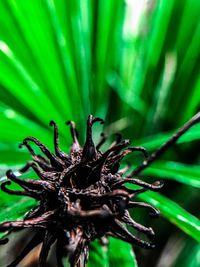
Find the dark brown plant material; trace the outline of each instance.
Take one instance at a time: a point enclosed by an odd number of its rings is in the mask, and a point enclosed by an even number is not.
[[[95,146],[92,137],[92,125],[96,122],[104,123],[100,118],[94,118],[91,114],[87,121],[86,141],[82,148],[79,144],[75,124],[71,121],[67,123],[70,127],[72,137],[73,141],[69,155],[60,150],[58,143],[58,129],[55,122],[51,120],[50,125],[54,127],[54,139],[55,153],[53,153],[37,139],[33,137],[29,137],[25,138],[21,146],[25,146],[32,156],[33,160],[19,171],[26,172],[30,167],[34,170],[40,178],[39,180],[19,178],[10,170],[6,173],[8,180],[1,185],[1,189],[10,194],[32,197],[38,201],[38,205],[26,214],[23,220],[19,221],[6,221],[0,225],[0,232],[15,230],[19,230],[27,228],[32,228],[36,229],[36,233],[28,244],[17,258],[7,266],[12,267],[17,265],[29,252],[39,244],[42,243],[39,261],[39,267],[45,267],[49,251],[52,245],[55,243],[58,266],[63,266],[62,261],[63,256],[67,255],[71,266],[86,266],[89,252],[88,247],[91,241],[97,238],[102,238],[106,236],[112,236],[141,247],[146,248],[152,248],[155,246],[149,241],[143,240],[130,233],[126,227],[127,224],[135,229],[135,230],[144,234],[150,239],[154,234],[152,228],[146,227],[134,221],[129,214],[129,210],[136,207],[143,207],[149,209],[152,216],[159,216],[159,211],[147,203],[140,202],[136,202],[132,200],[137,194],[145,192],[146,190],[159,191],[163,184],[159,181],[149,184],[136,178],[135,175],[139,173],[156,159],[184,133],[188,129],[200,119],[195,117],[181,128],[172,138],[153,154],[148,156],[144,147],[129,147],[129,140],[122,140],[119,135],[117,139],[106,152],[102,152],[100,149],[105,140],[104,135],[100,142]],[[129,175],[124,176],[128,168],[120,169],[120,162],[126,155],[135,151],[139,151],[144,154],[145,160],[140,166]],[[18,184],[24,190],[15,191],[7,187],[12,182]],[[44,156],[39,155],[35,153],[30,143],[34,143],[43,152]],[[127,183],[139,186],[137,189],[130,189],[125,186]],[[6,243],[5,238],[1,243]]]

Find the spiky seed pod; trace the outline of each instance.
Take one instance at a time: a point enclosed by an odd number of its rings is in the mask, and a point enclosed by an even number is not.
[[[50,125],[54,127],[54,139],[55,153],[53,153],[37,139],[33,137],[29,137],[25,138],[21,146],[25,146],[32,156],[33,160],[20,170],[25,173],[30,167],[34,170],[40,179],[36,180],[32,179],[23,179],[16,177],[14,173],[10,170],[6,173],[8,180],[1,185],[1,189],[10,194],[32,197],[38,201],[38,205],[26,214],[23,220],[19,221],[6,221],[0,225],[0,231],[13,230],[19,230],[27,228],[35,228],[36,232],[32,239],[17,258],[7,266],[12,267],[17,265],[33,248],[42,243],[39,261],[39,266],[44,267],[46,263],[49,250],[55,242],[56,248],[58,266],[62,266],[62,256],[67,255],[71,266],[86,266],[88,255],[88,246],[90,242],[97,238],[101,238],[105,236],[112,236],[141,247],[146,248],[154,248],[153,244],[135,236],[128,231],[125,225],[129,225],[139,232],[141,232],[150,238],[154,235],[152,228],[146,227],[134,221],[129,214],[129,210],[138,207],[142,207],[150,209],[150,213],[153,217],[159,215],[159,211],[147,203],[140,202],[136,202],[132,200],[136,195],[147,190],[158,191],[162,187],[163,183],[158,181],[152,184],[147,183],[134,177],[124,177],[128,168],[120,169],[120,162],[126,155],[135,151],[139,151],[143,153],[145,157],[148,157],[145,149],[141,147],[128,147],[130,141],[119,138],[114,142],[106,152],[101,152],[100,149],[105,140],[105,136],[95,147],[92,137],[92,125],[96,122],[104,123],[101,119],[89,115],[87,122],[86,140],[83,148],[79,145],[75,123],[70,120],[67,124],[69,125],[73,141],[69,155],[60,150],[58,143],[58,128],[55,122],[51,120]],[[11,190],[7,187],[12,182],[18,184],[24,190],[18,191]],[[34,143],[43,152],[44,156],[38,155],[34,151],[30,143]],[[136,184],[140,189],[130,189],[126,188],[125,183]],[[5,239],[2,243],[6,243]]]

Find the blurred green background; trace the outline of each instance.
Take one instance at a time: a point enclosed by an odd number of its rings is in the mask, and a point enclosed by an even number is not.
[[[53,144],[52,131],[48,125],[50,120],[55,120],[59,124],[61,148],[67,152],[72,139],[64,122],[70,119],[76,121],[82,143],[85,136],[85,121],[89,113],[104,118],[106,122],[104,128],[95,125],[95,140],[98,140],[100,133],[104,130],[110,137],[109,143],[116,132],[121,132],[124,138],[130,138],[133,145],[141,145],[153,152],[200,109],[200,1],[192,0],[125,0],[4,0],[0,0],[0,156],[0,172],[3,182],[5,171],[9,168],[16,170],[31,158],[27,152],[18,148],[18,144],[28,135],[33,135],[52,148]],[[142,210],[134,211],[133,216],[137,221],[146,225],[152,225],[156,233],[156,249],[149,251],[134,247],[137,264],[130,246],[119,241],[111,240],[107,251],[96,242],[92,245],[89,265],[97,267],[113,266],[172,267],[200,267],[200,223],[199,218],[200,159],[199,155],[200,139],[200,125],[196,125],[180,139],[178,143],[143,173],[142,178],[150,182],[160,179],[165,180],[165,188],[159,193],[144,193],[139,198],[158,207],[162,215],[160,219],[152,220],[147,213]],[[30,200],[7,196],[1,192],[0,197],[0,222],[9,219],[18,219],[33,204]],[[140,155],[135,154],[128,159],[134,169],[141,161]]]

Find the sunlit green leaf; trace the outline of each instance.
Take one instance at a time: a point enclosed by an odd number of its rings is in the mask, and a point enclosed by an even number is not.
[[[131,245],[126,243],[123,241],[113,238],[109,238],[108,255],[109,261],[109,265],[110,267],[115,266],[134,267],[138,267],[137,262]]]
[[[148,168],[143,172],[144,174],[159,177],[162,179],[169,179],[182,183],[190,185],[194,187],[200,188],[200,166],[182,164],[178,162],[164,161],[158,161]]]
[[[185,210],[177,204],[171,200],[163,196],[158,193],[152,192],[147,192],[145,193],[140,195],[139,198],[148,202],[159,209],[164,217],[184,231],[186,233],[195,239],[195,240],[200,241],[200,220]]]
[[[200,99],[199,61],[200,57],[200,2],[195,0],[175,1],[171,0],[149,1],[101,0],[97,1],[89,0],[81,1],[47,0],[42,1],[6,0],[0,2],[0,177],[1,181],[6,180],[5,171],[11,168],[16,171],[32,158],[25,148],[19,149],[18,146],[26,136],[32,135],[38,138],[53,151],[53,131],[48,125],[50,120],[55,120],[59,127],[59,142],[63,151],[68,152],[71,141],[69,128],[65,125],[65,121],[72,120],[76,122],[81,145],[85,135],[85,121],[89,113],[105,118],[106,123],[105,132],[112,133],[123,131],[124,137],[133,140],[133,145],[142,145],[150,151],[155,151],[182,125],[198,111]],[[145,170],[144,175],[183,183],[194,198],[190,200],[189,195],[183,195],[184,202],[191,210],[195,210],[200,200],[198,194],[193,194],[200,186],[200,176],[198,142],[200,135],[200,123],[181,137],[177,148],[185,149],[185,153],[193,156],[185,157],[171,149],[168,156],[164,156]],[[198,219],[162,194],[154,193],[143,193],[140,197],[159,208],[163,216],[193,238],[199,242],[200,223]],[[98,242],[93,243],[89,266],[133,266],[134,258],[131,247],[123,242],[111,239],[107,252]],[[11,196],[0,192],[0,221],[11,219],[19,219],[34,203],[30,199]],[[189,256],[184,262],[185,266],[198,266],[198,246],[193,249],[187,247],[185,251]],[[95,141],[98,142],[102,128],[94,126]],[[187,191],[182,191],[173,182],[177,195]],[[194,140],[197,144],[196,149],[190,145]],[[167,227],[163,235],[167,234],[169,229]],[[141,214],[141,219],[146,223],[145,219]],[[112,141],[109,139],[105,147]],[[136,163],[132,157],[131,162]]]
[[[90,246],[89,260],[88,265],[90,267],[94,266],[99,267],[109,267],[109,263],[108,252],[107,246],[103,246],[99,240],[95,240],[97,241],[92,242]]]

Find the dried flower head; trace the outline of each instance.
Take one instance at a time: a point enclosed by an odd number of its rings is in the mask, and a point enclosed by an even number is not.
[[[134,221],[129,214],[129,210],[136,207],[142,207],[150,209],[150,214],[154,216],[158,215],[159,211],[147,203],[140,202],[136,202],[132,200],[136,195],[147,190],[157,191],[164,185],[159,181],[149,184],[136,178],[135,175],[137,174],[147,166],[181,136],[187,129],[191,127],[194,123],[185,126],[156,152],[148,157],[146,150],[142,147],[128,147],[130,140],[122,140],[119,135],[117,139],[106,152],[101,152],[100,148],[105,141],[104,135],[96,147],[92,138],[92,125],[96,122],[104,123],[101,119],[89,115],[87,122],[86,142],[82,148],[79,144],[74,122],[70,121],[67,123],[70,127],[72,137],[73,141],[69,155],[60,150],[58,143],[58,129],[55,122],[51,120],[50,125],[54,127],[54,138],[55,154],[53,153],[37,139],[33,137],[29,137],[25,138],[21,146],[25,146],[32,156],[33,160],[19,171],[26,172],[30,167],[34,170],[40,178],[39,180],[19,178],[10,170],[6,173],[8,180],[1,185],[1,189],[10,194],[32,197],[38,201],[38,205],[26,214],[23,220],[19,221],[6,221],[0,225],[0,231],[15,230],[19,230],[27,228],[34,228],[36,233],[17,258],[8,267],[15,267],[33,248],[42,243],[39,261],[39,266],[45,266],[48,254],[51,247],[55,242],[56,248],[58,266],[62,266],[62,256],[67,255],[71,266],[86,266],[88,255],[88,246],[90,242],[97,238],[102,238],[106,236],[112,236],[141,247],[146,248],[151,248],[155,246],[149,241],[140,239],[128,231],[126,225],[133,227],[136,231],[141,232],[146,235],[149,239],[154,235],[152,228],[146,227]],[[131,175],[124,176],[128,168],[120,169],[120,162],[126,155],[135,151],[139,151],[143,153],[146,159]],[[7,187],[12,181],[24,189],[21,191],[12,190]],[[35,153],[30,143],[34,143],[43,152],[44,156],[39,155]],[[130,189],[125,186],[126,183],[134,184],[140,187],[136,189]],[[2,239],[1,244],[7,241]]]

